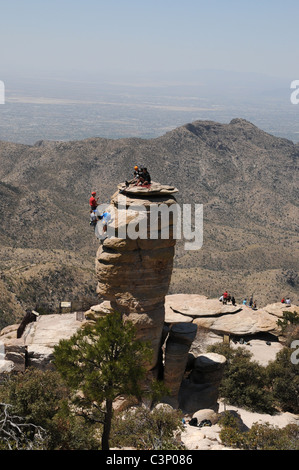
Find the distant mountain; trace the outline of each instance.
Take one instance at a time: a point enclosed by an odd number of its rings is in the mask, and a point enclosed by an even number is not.
[[[108,202],[118,183],[130,178],[134,164],[146,164],[154,181],[174,185],[179,189],[178,202],[182,204],[202,203],[204,208],[204,245],[199,251],[185,251],[182,242],[177,243],[174,272],[170,292],[200,293],[210,296],[220,295],[227,288],[238,300],[253,295],[259,305],[276,301],[287,294],[298,303],[298,174],[299,144],[266,133],[244,119],[234,119],[228,125],[209,121],[198,121],[185,125],[154,139],[142,139],[132,138],[115,140],[98,138],[66,142],[39,141],[34,146],[0,142],[0,273],[0,326],[10,323],[23,312],[25,307],[40,304],[56,305],[58,300],[95,299],[94,261],[97,248],[97,242],[89,225],[88,202],[91,190],[97,190],[101,202]]]

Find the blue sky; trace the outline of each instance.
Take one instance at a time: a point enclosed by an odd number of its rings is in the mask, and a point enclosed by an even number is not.
[[[292,80],[299,79],[298,38],[299,0],[238,0],[67,0],[0,0],[1,27],[0,32],[0,77],[12,74],[65,76],[102,74],[133,75],[137,73],[186,71],[200,69],[216,69],[267,74]]]

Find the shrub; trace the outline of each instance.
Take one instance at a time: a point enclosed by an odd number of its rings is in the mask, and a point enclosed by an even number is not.
[[[230,447],[247,450],[299,450],[299,426],[292,424],[290,424],[281,429],[277,427],[273,426],[268,423],[264,424],[254,423],[250,430],[243,432],[238,429],[233,419],[219,420],[219,423],[222,428],[220,434],[220,438],[223,444]]]
[[[10,406],[13,413],[23,418],[26,423],[32,423],[36,426],[40,426],[47,432],[48,438],[47,449],[61,449],[65,450],[74,449],[86,449],[97,448],[96,444],[91,435],[92,428],[88,427],[83,419],[77,417],[72,414],[68,404],[69,396],[68,390],[58,373],[54,371],[48,371],[44,372],[36,369],[28,369],[25,373],[21,373],[11,376],[0,388],[0,400]]]
[[[182,431],[182,416],[180,411],[172,410],[168,410],[163,408],[156,408],[152,411],[142,406],[125,412],[115,417],[113,421],[112,434],[112,441],[114,446],[127,446],[142,450],[166,450],[181,449],[184,447],[176,440],[176,433]]]
[[[266,369],[268,383],[271,388],[274,399],[276,400],[277,406],[286,412],[291,412],[297,414],[299,413],[299,365],[292,363],[291,358],[292,350],[286,347],[277,354],[275,361],[269,363]]]
[[[298,312],[284,311],[283,310],[283,315],[282,319],[278,319],[277,321],[277,325],[281,328],[282,333],[284,333],[286,329],[289,325],[299,325],[299,316]]]
[[[227,345],[218,344],[209,348],[210,351],[216,352],[224,355],[227,359],[227,363],[221,383],[219,388],[219,392],[222,397],[226,399],[229,404],[246,408],[252,411],[261,412],[266,412],[270,413],[274,411],[274,403],[272,395],[267,387],[267,376],[265,368],[256,362],[251,360],[251,353],[239,347],[234,349]]]

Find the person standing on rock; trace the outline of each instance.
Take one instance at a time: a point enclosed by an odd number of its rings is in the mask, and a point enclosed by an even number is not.
[[[228,297],[228,293],[226,290],[223,295],[223,304],[227,304]]]

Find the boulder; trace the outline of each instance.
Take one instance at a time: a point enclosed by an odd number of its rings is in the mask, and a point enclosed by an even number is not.
[[[17,338],[17,333],[19,326],[14,324],[6,327],[0,332],[0,374],[13,371],[18,372],[24,372],[26,365],[26,356],[27,352],[26,347],[22,338]]]
[[[3,343],[4,355],[1,362],[1,370],[6,370],[17,372],[23,372],[28,367],[32,366],[44,370],[52,367],[53,349],[62,339],[69,339],[82,326],[82,322],[77,320],[76,312],[69,314],[64,314],[42,315],[38,316],[35,322],[27,324],[21,338],[17,338],[17,334],[19,325],[12,325],[3,329],[0,334],[0,344]]]
[[[219,416],[214,410],[210,409],[202,409],[200,410],[195,412],[192,416],[192,418],[196,418],[198,423],[202,422],[203,420],[207,420],[211,422],[212,425],[216,424],[218,422],[219,418]]]
[[[202,409],[211,409],[216,412],[218,411],[218,388],[223,375],[226,359],[224,356],[214,353],[206,353],[199,356],[194,360],[192,370],[188,377],[183,380],[180,388],[178,397],[179,407],[186,413],[194,413]]]
[[[26,357],[27,353],[26,346],[22,345],[6,345],[5,348],[5,361],[8,361],[9,363],[13,363],[13,371],[16,372],[24,372],[26,367]]]
[[[202,354],[197,357],[194,362],[193,369],[189,377],[191,382],[198,384],[207,384],[207,383],[215,385],[217,387],[220,383],[223,375],[224,369],[226,362],[226,358],[220,354],[214,353],[205,353],[207,354]]]
[[[209,299],[205,296],[194,294],[175,294],[171,295],[167,295],[165,299],[166,316],[168,323],[182,322],[185,315],[187,321],[197,324],[198,328],[211,331],[219,335],[228,334],[240,336],[253,335],[260,333],[268,333],[279,336],[281,332],[277,325],[277,320],[282,317],[284,311],[299,312],[299,307],[295,305],[288,307],[287,305],[279,303],[271,304],[255,310],[245,305],[236,305],[228,304],[224,305],[217,299]]]
[[[2,342],[12,339],[16,339],[17,337],[17,331],[19,327],[19,324],[13,324],[5,327],[0,331],[0,341],[4,341]]]
[[[4,355],[0,349],[1,368],[16,372],[23,372],[28,367],[32,366],[44,370],[48,368],[52,368],[51,362],[53,357],[53,348],[63,339],[68,339],[82,327],[83,322],[77,319],[77,312],[65,314],[39,315],[35,321],[27,324],[20,338],[18,338],[19,325],[11,325],[4,328],[0,333],[0,346],[3,345]]]
[[[158,403],[153,407],[152,411],[157,410],[161,410],[166,413],[168,412],[169,413],[173,412],[174,408],[170,405],[166,403]]]
[[[86,320],[95,321],[99,318],[103,317],[110,313],[113,310],[109,301],[104,301],[99,304],[90,307],[90,309],[84,313]]]

